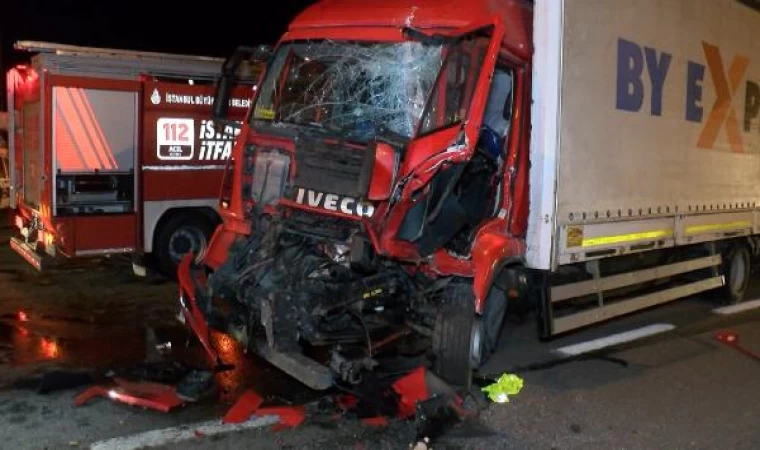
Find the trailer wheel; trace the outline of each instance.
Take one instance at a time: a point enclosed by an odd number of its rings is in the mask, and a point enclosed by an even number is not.
[[[483,344],[483,328],[480,319],[476,317],[474,306],[474,296],[471,285],[466,283],[453,283],[445,289],[444,297],[437,313],[432,342],[435,361],[434,372],[449,383],[467,390],[471,387],[473,368],[477,366],[482,358]]]
[[[722,272],[725,277],[725,285],[721,293],[725,302],[726,296],[729,303],[734,304],[741,302],[745,294],[750,280],[751,258],[749,250],[747,246],[743,244],[735,244],[725,256],[722,268]]]
[[[196,262],[200,261],[204,255],[213,230],[213,224],[200,214],[188,213],[181,213],[172,216],[162,225],[158,233],[154,247],[154,253],[159,270],[169,277],[175,277],[178,265],[186,253],[191,252],[196,255]]]

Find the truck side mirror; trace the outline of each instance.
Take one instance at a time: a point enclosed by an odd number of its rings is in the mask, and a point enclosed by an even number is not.
[[[230,96],[233,84],[233,78],[227,74],[223,74],[218,80],[215,96],[214,95],[212,118],[215,122],[226,122],[228,117]]]
[[[251,85],[256,83],[265,63],[271,56],[272,52],[270,47],[262,46],[254,48],[241,46],[223,63],[221,70],[221,74],[217,81],[212,110],[212,119],[215,124],[224,125],[236,128],[241,128],[237,122],[229,119],[229,103],[233,88],[236,84]]]

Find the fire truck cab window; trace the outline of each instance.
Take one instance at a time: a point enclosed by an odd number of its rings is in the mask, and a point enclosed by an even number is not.
[[[56,193],[55,202],[57,215],[74,215],[128,213],[134,211],[134,169],[137,138],[137,94],[133,92],[112,91],[56,86],[53,92],[53,148],[56,167],[55,179]]]

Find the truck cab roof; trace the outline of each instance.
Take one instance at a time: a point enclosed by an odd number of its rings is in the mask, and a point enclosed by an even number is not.
[[[306,9],[292,21],[289,27],[290,31],[324,28],[347,27],[400,27],[409,26],[422,29],[440,28],[464,28],[487,22],[492,22],[496,17],[500,18],[505,27],[504,44],[522,56],[528,57],[531,51],[532,21],[532,2],[527,0],[472,0],[465,2],[442,2],[438,0],[385,0],[381,2],[366,2],[362,0],[322,0]]]

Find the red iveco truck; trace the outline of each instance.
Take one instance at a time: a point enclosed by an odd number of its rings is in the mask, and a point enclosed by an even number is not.
[[[219,355],[209,336],[209,327],[225,331],[312,388],[359,382],[366,371],[381,366],[392,341],[411,334],[430,339],[433,369],[451,383],[465,386],[496,345],[508,303],[530,302],[536,309],[542,336],[549,337],[703,291],[720,292],[723,300],[740,301],[746,291],[751,260],[760,250],[760,12],[737,0],[690,0],[618,2],[599,0],[469,0],[388,0],[381,2],[322,0],[295,18],[277,46],[236,142],[222,190],[220,210],[223,219],[201,264],[186,256],[179,268],[182,314],[218,363]],[[225,65],[215,108],[215,120],[223,118],[240,53]]]
[[[212,81],[219,75],[223,59],[73,46],[26,41],[17,43],[17,49],[32,52],[31,65],[15,67],[8,72],[10,185],[10,206],[15,209],[19,235],[11,240],[11,247],[39,270],[59,256],[74,257],[132,252],[140,270],[143,256],[152,254],[157,265],[167,274],[175,274],[178,261],[188,250],[202,256],[219,218],[215,211],[225,162],[230,156],[234,136],[215,130],[210,120],[213,91]],[[241,118],[249,106],[253,83],[238,87],[229,101],[233,117]]]

